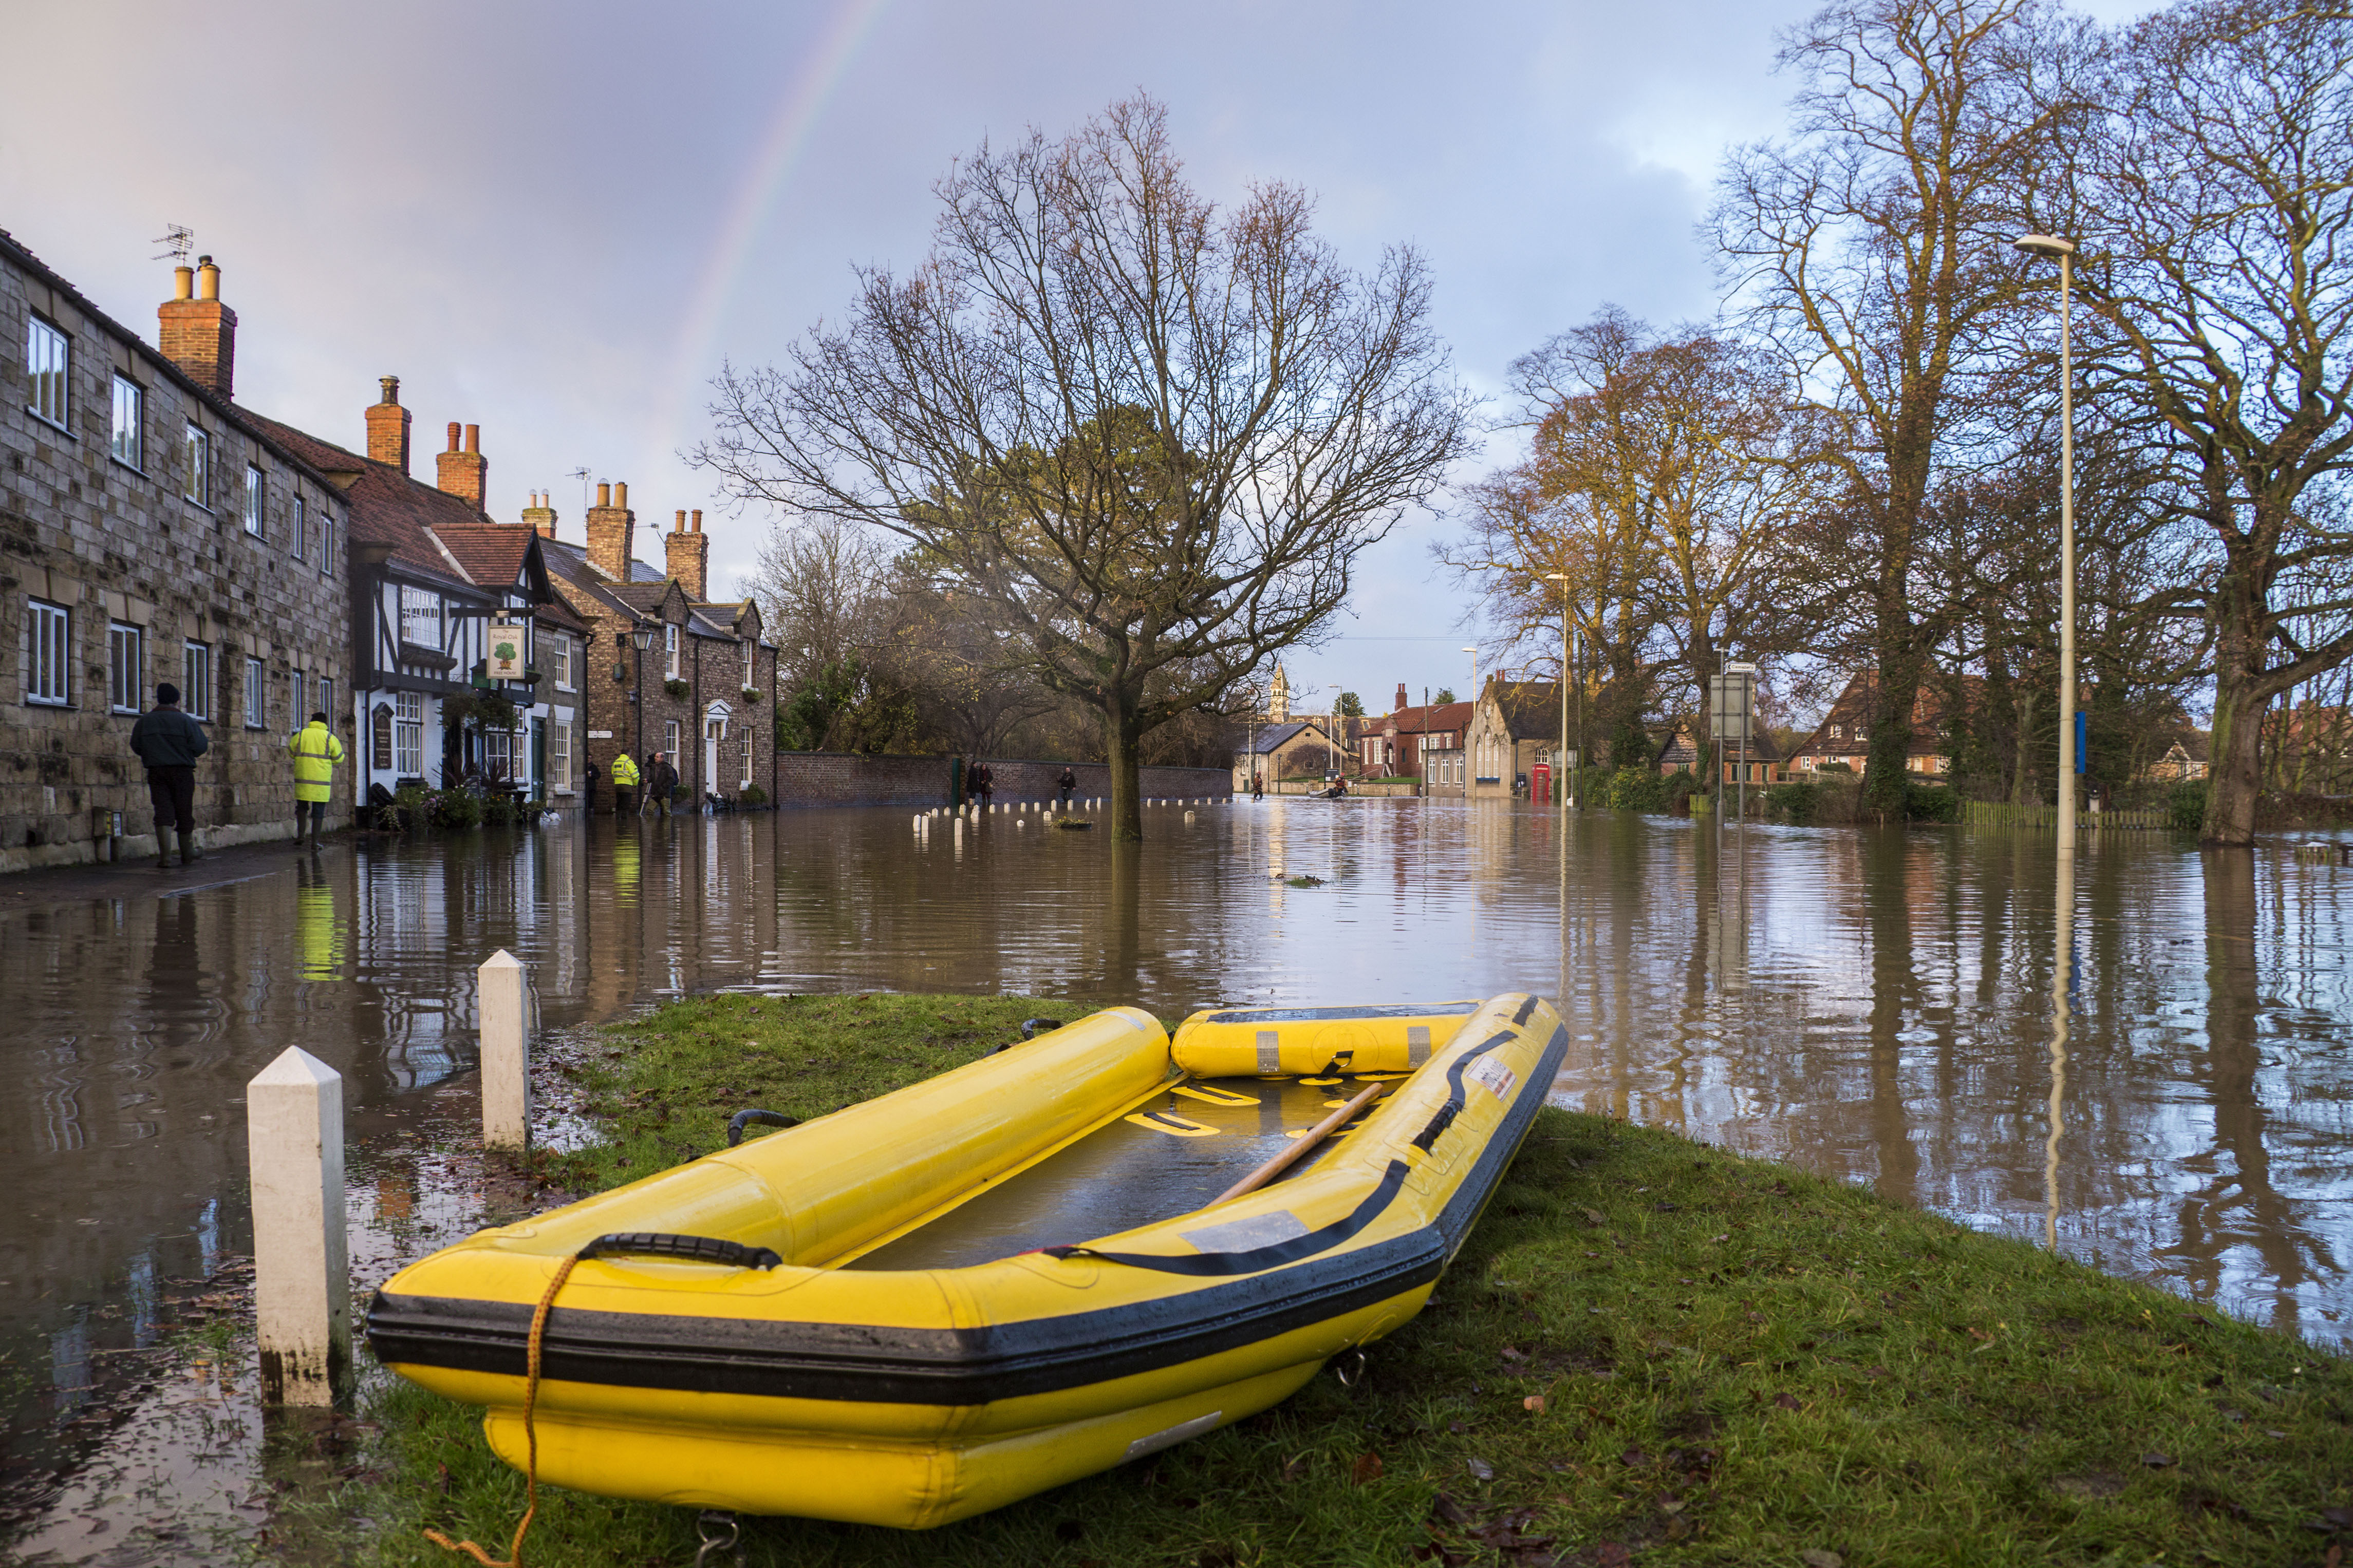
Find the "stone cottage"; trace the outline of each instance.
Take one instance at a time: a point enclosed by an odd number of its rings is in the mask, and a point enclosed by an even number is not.
[[[314,709],[334,714],[348,747],[346,505],[340,489],[234,398],[237,314],[221,298],[221,270],[208,256],[175,268],[174,297],[160,305],[158,347],[110,316],[12,237],[0,231],[0,870],[153,853],[153,833],[142,769],[127,747],[129,731],[163,680],[175,684],[213,742],[196,774],[199,841],[209,847],[292,836],[294,787],[284,743]],[[331,823],[348,819],[348,779],[331,806]]]

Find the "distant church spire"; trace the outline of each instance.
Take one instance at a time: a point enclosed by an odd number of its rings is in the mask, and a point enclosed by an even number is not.
[[[1271,721],[1279,723],[1289,721],[1290,695],[1287,677],[1278,660],[1274,668],[1270,688],[1267,717]]]

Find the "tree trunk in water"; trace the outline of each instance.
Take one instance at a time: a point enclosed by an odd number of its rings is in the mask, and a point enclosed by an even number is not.
[[[1920,679],[1920,664],[1907,639],[1883,641],[1862,791],[1862,805],[1877,814],[1883,823],[1905,821],[1907,805],[1909,750],[1913,736],[1912,720]]]
[[[1140,842],[1143,837],[1140,802],[1139,742],[1133,705],[1124,693],[1115,693],[1105,700],[1103,710],[1112,804],[1110,829],[1113,841]]]
[[[2237,847],[2252,845],[2253,817],[2260,787],[2260,742],[2264,700],[2248,695],[2245,673],[2218,659],[2216,697],[2210,752],[2209,794],[2200,842],[2205,847]]]

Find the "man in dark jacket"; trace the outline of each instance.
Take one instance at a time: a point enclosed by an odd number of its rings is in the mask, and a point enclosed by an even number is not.
[[[156,705],[134,722],[129,744],[144,764],[157,826],[157,870],[167,870],[171,865],[166,834],[175,827],[183,867],[201,858],[195,846],[194,795],[195,761],[209,749],[209,741],[202,726],[179,708],[179,690],[167,681],[156,688]]]
[[[648,753],[647,775],[650,799],[659,806],[659,816],[666,817],[670,815],[674,794],[681,781],[679,772],[670,762],[666,752],[656,752]]]
[[[1074,772],[1067,765],[1058,778],[1059,805],[1065,809],[1069,807],[1077,782]]]

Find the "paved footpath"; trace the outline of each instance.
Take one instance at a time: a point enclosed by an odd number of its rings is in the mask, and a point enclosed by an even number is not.
[[[21,910],[144,895],[175,894],[255,879],[283,868],[307,851],[298,849],[291,838],[205,851],[195,865],[182,868],[176,861],[168,872],[157,872],[152,856],[120,862],[50,867],[0,877],[0,919]],[[322,853],[344,852],[355,840],[350,833],[328,835]]]

